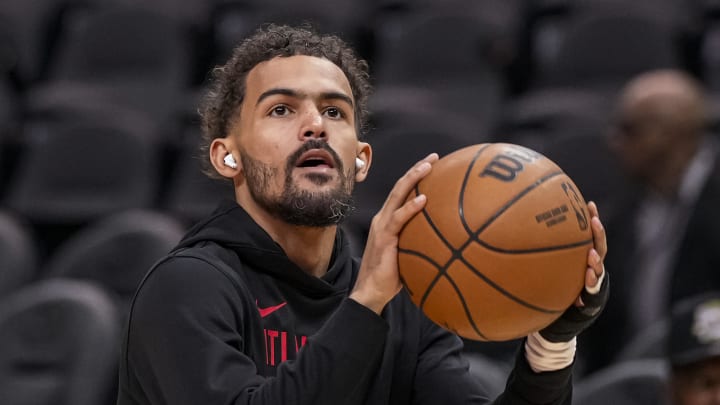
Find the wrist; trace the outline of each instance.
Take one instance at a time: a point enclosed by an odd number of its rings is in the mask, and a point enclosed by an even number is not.
[[[573,363],[576,350],[576,338],[572,338],[569,342],[551,342],[542,337],[541,333],[535,332],[527,336],[525,343],[525,355],[532,370],[536,372],[551,371],[559,370],[567,367]]]
[[[349,298],[368,308],[374,312],[379,315],[381,313],[388,301],[388,300],[383,298],[376,294],[370,292],[366,292],[362,290],[353,290],[349,296]]]

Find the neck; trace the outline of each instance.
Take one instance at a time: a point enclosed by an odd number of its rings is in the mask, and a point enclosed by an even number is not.
[[[332,255],[336,233],[336,226],[316,228],[291,226],[294,229],[288,229],[275,235],[270,234],[276,242],[280,245],[288,256],[290,260],[307,273],[316,277],[321,277],[326,273],[329,267]]]
[[[265,211],[251,200],[243,199],[238,199],[238,202],[258,225],[264,229],[276,243],[280,246],[291,261],[308,274],[318,277],[322,276],[327,272],[332,255],[337,230],[337,226],[317,227],[312,227],[292,225],[273,216]]]
[[[664,175],[661,177],[657,175],[650,184],[650,188],[656,193],[662,196],[669,197],[675,197],[679,189],[682,178],[686,168],[685,166],[672,170],[668,170],[664,171]]]

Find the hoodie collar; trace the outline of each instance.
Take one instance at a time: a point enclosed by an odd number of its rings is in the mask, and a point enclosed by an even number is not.
[[[319,278],[309,275],[290,260],[282,249],[263,228],[261,228],[236,201],[224,200],[208,219],[194,226],[179,243],[178,248],[188,247],[205,242],[213,242],[232,250],[237,254],[243,264],[243,269],[247,267],[257,272],[266,274],[292,284],[310,294],[326,295],[331,293],[348,292],[353,278],[349,244],[342,231],[338,226],[332,256],[329,268],[325,275]]]

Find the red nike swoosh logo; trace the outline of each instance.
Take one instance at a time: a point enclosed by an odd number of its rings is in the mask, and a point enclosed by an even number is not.
[[[258,310],[260,314],[261,318],[264,318],[283,307],[286,305],[286,301],[282,303],[277,305],[264,308],[260,308],[258,305]],[[256,300],[256,304],[257,306],[257,302]]]

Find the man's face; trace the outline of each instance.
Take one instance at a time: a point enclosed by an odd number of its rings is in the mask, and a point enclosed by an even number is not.
[[[671,138],[665,133],[662,120],[658,118],[653,104],[655,100],[646,98],[642,99],[628,95],[622,101],[615,128],[611,135],[610,146],[627,174],[644,182],[650,182],[657,171],[658,166],[663,164],[672,147]]]
[[[241,107],[239,122],[234,127],[231,135],[236,137],[247,189],[254,202],[263,210],[291,224],[316,227],[336,224],[353,209],[351,194],[354,184],[355,170],[354,161],[363,144],[358,142],[356,129],[353,98],[349,82],[341,69],[326,59],[307,56],[276,57],[258,65],[247,75],[246,94]]]
[[[672,387],[675,405],[720,405],[720,357],[716,357],[691,366],[687,366],[680,370],[674,372],[672,378]]]

